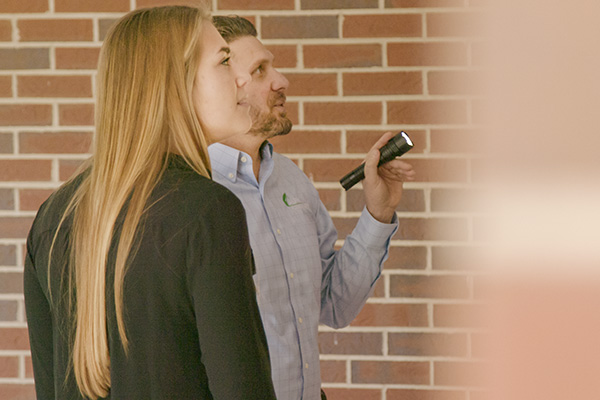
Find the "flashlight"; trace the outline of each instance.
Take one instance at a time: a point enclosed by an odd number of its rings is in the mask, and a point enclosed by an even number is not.
[[[379,166],[401,156],[413,147],[413,143],[405,132],[401,131],[388,141],[380,150],[380,159],[378,165]],[[340,181],[340,183],[346,191],[364,178],[364,163],[343,177]]]

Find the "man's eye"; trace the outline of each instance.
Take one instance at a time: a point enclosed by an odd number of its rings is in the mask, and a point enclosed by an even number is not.
[[[228,57],[224,59],[221,63],[223,65],[229,66],[230,57]]]
[[[258,74],[259,75],[263,73],[264,71],[264,69],[262,65],[261,65],[255,69],[254,74]]]

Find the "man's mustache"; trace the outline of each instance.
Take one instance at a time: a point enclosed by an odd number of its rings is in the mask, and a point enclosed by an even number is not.
[[[268,104],[270,108],[280,105],[284,105],[286,101],[286,95],[282,92],[274,92],[269,98]]]

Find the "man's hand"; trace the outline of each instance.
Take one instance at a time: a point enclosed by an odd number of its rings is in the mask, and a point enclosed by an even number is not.
[[[402,196],[404,181],[413,181],[416,174],[411,165],[401,160],[393,160],[384,164],[378,168],[377,165],[379,161],[380,155],[379,149],[385,145],[394,135],[392,132],[386,132],[373,146],[367,154],[364,170],[366,175],[363,184],[367,209],[374,218],[383,223],[390,223]]]

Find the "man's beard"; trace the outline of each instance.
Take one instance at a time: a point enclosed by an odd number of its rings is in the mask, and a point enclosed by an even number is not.
[[[292,127],[292,122],[287,116],[286,112],[281,113],[273,109],[277,105],[284,105],[286,96],[280,92],[275,92],[268,98],[268,111],[264,112],[254,107],[249,108],[253,123],[249,133],[257,136],[261,136],[267,139],[280,135],[285,135],[291,131]]]

